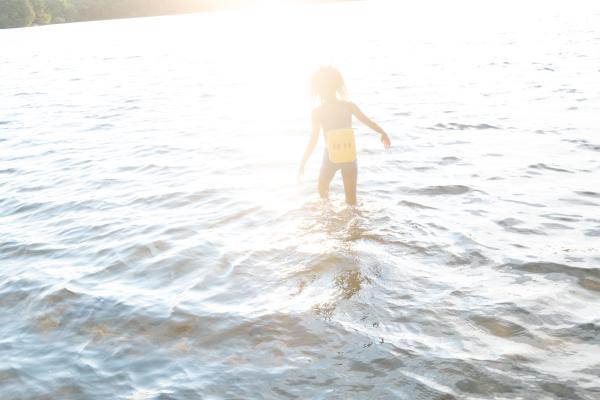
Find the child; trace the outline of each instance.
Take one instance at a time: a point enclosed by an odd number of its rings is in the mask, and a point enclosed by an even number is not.
[[[348,204],[356,205],[357,166],[353,132],[352,131],[352,119],[353,115],[360,121],[381,135],[381,141],[387,150],[391,145],[389,137],[382,128],[368,118],[354,103],[343,100],[346,94],[345,84],[339,71],[330,65],[319,68],[312,76],[311,85],[311,92],[313,96],[319,98],[321,104],[312,111],[312,134],[299,169],[299,175],[303,176],[305,164],[315,148],[320,130],[323,130],[327,146],[324,155],[319,177],[318,188],[321,198],[328,198],[329,185],[337,170],[341,169],[345,193],[345,199]]]

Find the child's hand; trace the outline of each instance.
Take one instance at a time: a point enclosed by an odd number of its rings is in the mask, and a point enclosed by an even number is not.
[[[298,181],[301,182],[304,175],[304,164],[301,164],[299,168],[298,175]]]
[[[387,134],[386,135],[385,133],[381,135],[381,142],[383,143],[384,147],[386,150],[390,148],[391,147],[391,143],[389,138]]]

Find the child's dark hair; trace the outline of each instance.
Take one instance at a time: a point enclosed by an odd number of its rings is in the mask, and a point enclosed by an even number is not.
[[[313,97],[317,97],[323,102],[327,97],[338,94],[342,98],[346,97],[346,89],[343,78],[339,70],[330,65],[328,66],[320,66],[313,74],[311,80],[311,93]]]

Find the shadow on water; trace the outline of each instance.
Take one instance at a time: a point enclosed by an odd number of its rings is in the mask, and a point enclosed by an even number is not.
[[[361,253],[355,248],[357,240],[361,239],[368,230],[365,215],[366,211],[354,206],[340,206],[330,201],[322,201],[316,206],[310,206],[306,221],[310,231],[301,231],[299,235],[303,235],[319,233],[323,241],[328,243],[320,255],[307,266],[314,275],[312,280],[324,288],[330,287],[334,289],[332,295],[327,301],[315,304],[312,309],[316,314],[331,320],[339,303],[349,300],[360,292],[363,286],[372,282],[368,274],[367,267],[361,258]],[[300,282],[302,288],[306,283]]]
[[[337,210],[330,202],[324,202],[321,217],[322,228],[329,238],[339,241],[339,245],[341,250],[351,251],[353,242],[361,238],[368,229],[365,225],[366,216],[367,211],[361,209],[355,206],[347,206]]]

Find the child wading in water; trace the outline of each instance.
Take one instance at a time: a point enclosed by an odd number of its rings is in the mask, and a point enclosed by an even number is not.
[[[342,76],[336,68],[329,66],[319,68],[313,75],[311,82],[311,94],[320,99],[320,105],[315,108],[312,113],[312,134],[299,169],[300,176],[304,175],[304,166],[315,148],[321,128],[323,131],[327,147],[324,154],[318,182],[318,188],[321,198],[328,198],[329,185],[337,170],[341,169],[345,193],[345,199],[348,204],[356,205],[357,170],[356,153],[352,128],[352,115],[360,121],[381,135],[381,141],[387,150],[391,145],[389,137],[382,128],[363,114],[356,104],[345,100],[346,90]]]

